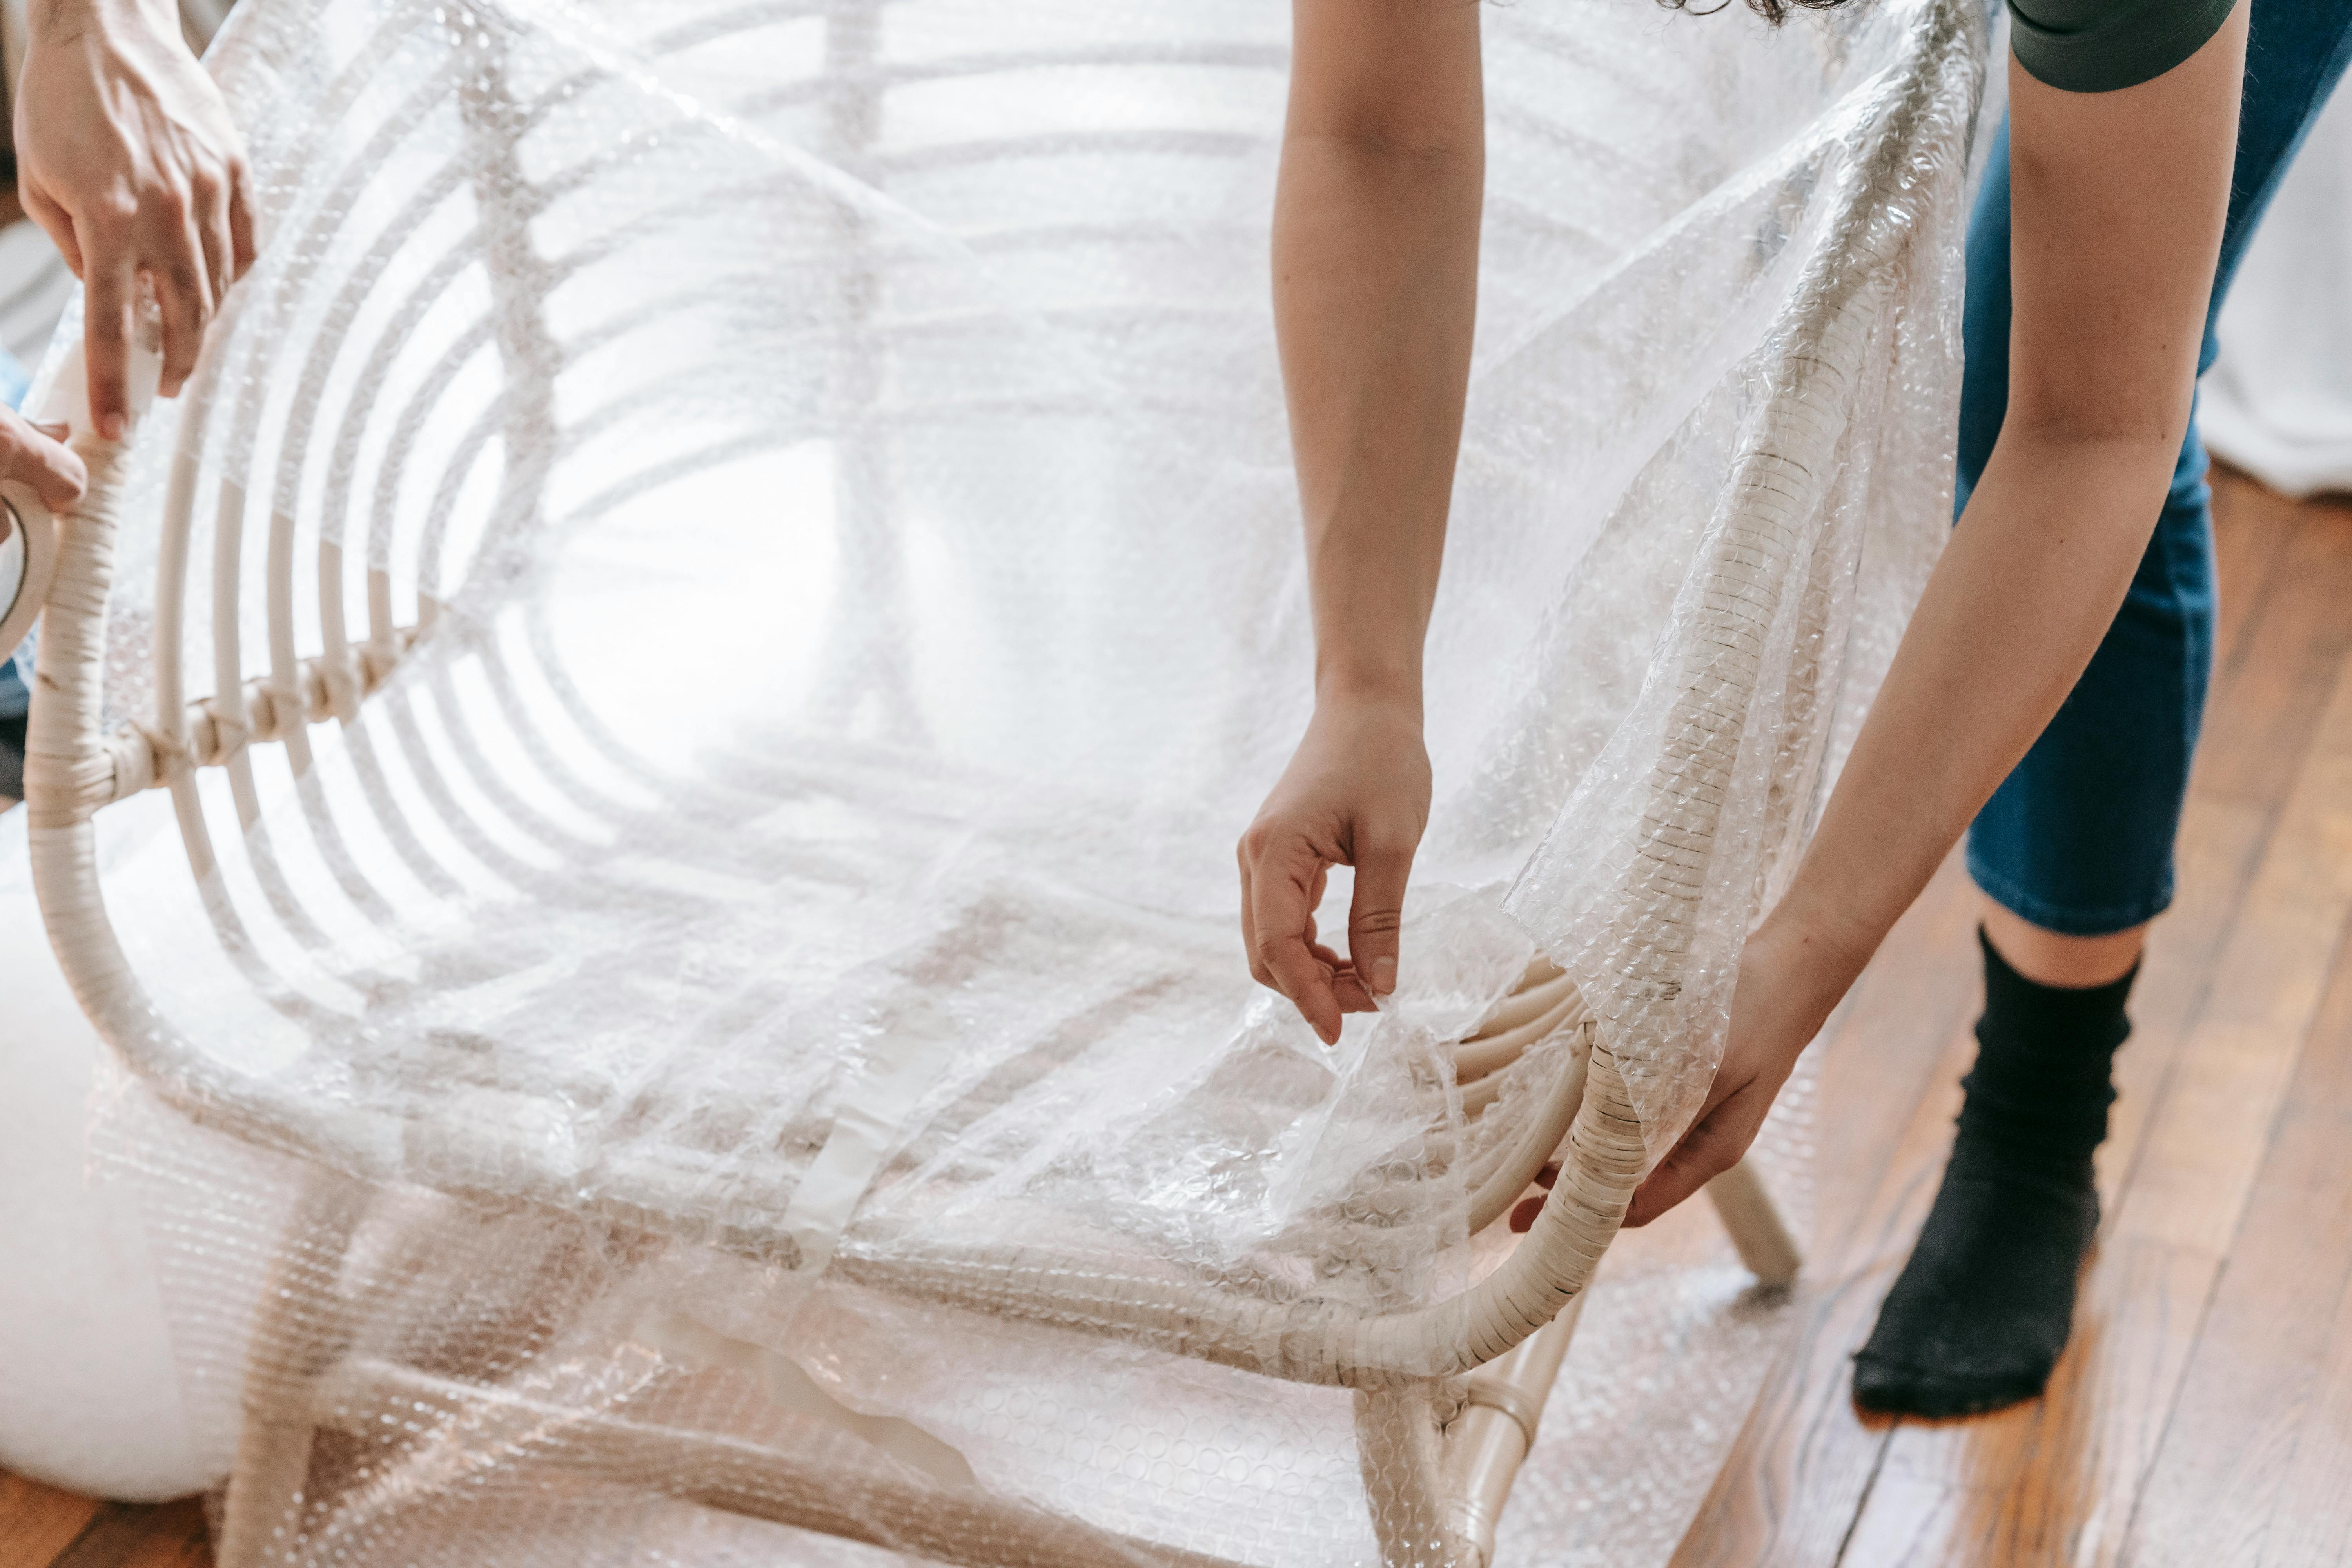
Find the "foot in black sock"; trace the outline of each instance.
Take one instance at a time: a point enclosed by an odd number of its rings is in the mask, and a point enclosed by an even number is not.
[[[1866,1410],[1932,1416],[1959,1415],[1994,1409],[2040,1394],[2068,1337],[2081,1261],[2095,1234],[2099,1214],[2091,1156],[2105,1131],[2113,1053],[2129,1033],[2124,1006],[2137,970],[2106,985],[2080,989],[2042,986],[2016,973],[1981,935],[1988,1000],[1976,1029],[1979,1043],[1952,1157],[1913,1255],[1883,1305],[1875,1329],[1855,1359],[1854,1396]]]

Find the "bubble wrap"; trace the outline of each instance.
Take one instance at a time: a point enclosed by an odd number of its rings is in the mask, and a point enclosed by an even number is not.
[[[248,135],[266,243],[187,393],[139,432],[107,644],[110,705],[127,718],[228,691],[190,721],[194,770],[99,817],[109,912],[146,1001],[108,1028],[126,1067],[100,1142],[152,1195],[194,1407],[220,1461],[300,1480],[253,1561],[313,1564],[776,1561],[785,1520],[864,1539],[840,1560],[882,1549],[990,1563],[1437,1563],[1412,1498],[1462,1384],[1417,1364],[1359,1365],[1324,1328],[1445,1304],[1501,1266],[1509,1238],[1469,1227],[1474,1194],[1572,1064],[1565,1037],[1531,1047],[1472,1115],[1450,1055],[1540,959],[1567,972],[1612,1050],[1653,1158],[1681,1131],[1716,1067],[1740,939],[1790,870],[1949,517],[1958,226],[1983,30],[1967,0],[1895,0],[1772,29],[1619,0],[1540,0],[1488,9],[1489,190],[1470,409],[1426,679],[1436,798],[1408,913],[1398,997],[1327,1051],[1243,966],[1230,847],[1307,719],[1311,639],[1264,266],[1287,46],[1279,0],[246,0],[208,59]],[[1662,1385],[1721,1436],[1764,1334],[1696,1254],[1627,1274],[1713,1350]],[[1696,1473],[1704,1444],[1623,1447]]]

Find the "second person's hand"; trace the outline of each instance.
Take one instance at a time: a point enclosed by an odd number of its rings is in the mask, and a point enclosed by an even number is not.
[[[208,324],[255,255],[242,144],[219,92],[180,38],[175,7],[157,0],[34,0],[14,122],[22,199],[86,286],[86,344],[92,428],[106,440],[122,439],[130,416],[129,368],[142,277],[152,285],[162,316],[163,363],[160,393],[173,396],[193,371]]]
[[[1745,946],[1734,991],[1724,1057],[1692,1125],[1636,1189],[1624,1224],[1639,1227],[1675,1206],[1744,1156],[1798,1060],[1850,984],[1860,965],[1823,932],[1809,929],[1795,916],[1782,910],[1759,928]]]
[[[26,485],[44,505],[56,511],[79,500],[87,485],[87,472],[81,458],[65,443],[68,432],[64,425],[42,426],[0,406],[0,479]],[[14,529],[9,511],[0,508],[0,542],[5,542]],[[5,660],[12,650],[0,647],[0,660]]]
[[[1383,697],[1334,697],[1319,700],[1305,736],[1239,846],[1243,930],[1253,976],[1289,998],[1326,1044],[1337,1042],[1344,1012],[1372,1010],[1374,997],[1395,989],[1402,904],[1410,870],[1428,815],[1432,783],[1418,700]],[[1333,865],[1350,865],[1357,871],[1345,957],[1319,941],[1314,914]]]

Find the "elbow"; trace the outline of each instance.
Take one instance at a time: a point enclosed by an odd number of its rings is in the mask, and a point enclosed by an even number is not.
[[[2143,496],[2156,505],[2171,484],[2185,434],[2185,422],[2159,417],[2011,418],[2004,421],[1993,455],[2000,465],[2045,495],[2067,494],[2085,502],[2102,494]]]
[[[2113,413],[2096,417],[2017,417],[2014,409],[2001,429],[1979,483],[1980,489],[1999,469],[2007,483],[2070,517],[2106,517],[2136,534],[2141,546],[2172,483],[2185,434],[2185,419],[2121,417]]]
[[[2176,452],[2186,437],[2194,400],[2200,333],[2175,331],[2115,335],[2120,342],[2071,342],[2059,333],[2060,342],[2044,344],[2021,330],[2013,342],[2002,434],[2035,445],[2115,448],[2152,447]]]
[[[2168,464],[2180,447],[2186,437],[2186,420],[2152,414],[2142,418],[2110,413],[2088,416],[2019,417],[2013,414],[2003,422],[2000,443],[2016,447],[2111,452],[2119,456],[2134,453],[2160,454]]]
[[[1421,165],[1445,165],[1475,163],[1484,157],[1483,126],[1475,121],[1465,124],[1373,111],[1347,117],[1326,126],[1293,133],[1326,142],[1360,160]]]
[[[1461,81],[1426,79],[1392,73],[1307,73],[1294,79],[1285,129],[1286,141],[1295,145],[1316,145],[1356,162],[1423,165],[1455,164],[1483,161],[1486,133],[1483,95],[1474,73]]]
[[[2148,385],[2136,394],[2111,384],[2083,395],[2057,395],[2013,385],[2001,428],[2001,439],[2014,445],[2121,451],[2144,448],[2176,454],[2186,437],[2193,395],[2193,378],[2184,378],[2179,387]]]

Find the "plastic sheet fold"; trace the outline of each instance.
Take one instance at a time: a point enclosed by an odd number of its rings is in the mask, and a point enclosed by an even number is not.
[[[142,994],[106,1020],[126,1071],[100,1142],[153,1197],[194,1405],[223,1467],[262,1429],[310,1432],[264,1561],[314,1564],[824,1561],[805,1525],[894,1551],[993,1563],[1434,1563],[1455,1551],[1405,1517],[1461,1378],[1350,1362],[1347,1324],[1441,1308],[1499,1267],[1508,1238],[1468,1225],[1476,1186],[1582,1057],[1567,1034],[1538,1043],[1467,1106],[1452,1050],[1543,963],[1580,992],[1653,1158],[1682,1130],[1716,1068],[1740,940],[1790,873],[1948,523],[1960,200],[1981,68],[1981,17],[1948,0],[1895,0],[1769,28],[1621,0],[1533,0],[1488,9],[1490,189],[1469,416],[1427,671],[1435,803],[1408,911],[1399,995],[1328,1050],[1244,969],[1230,848],[1306,721],[1312,651],[1264,260],[1287,52],[1286,7],[1267,0],[244,0],[208,61],[248,134],[266,244],[184,397],[149,416],[131,457],[109,640],[112,713],[198,712],[188,769],[100,816],[107,910]],[[1730,1398],[1768,1334],[1692,1329],[1715,1371],[1673,1398]],[[1647,1299],[1728,1304],[1706,1249],[1676,1253]],[[1594,1471],[1592,1496],[1683,1498],[1689,1484]]]

